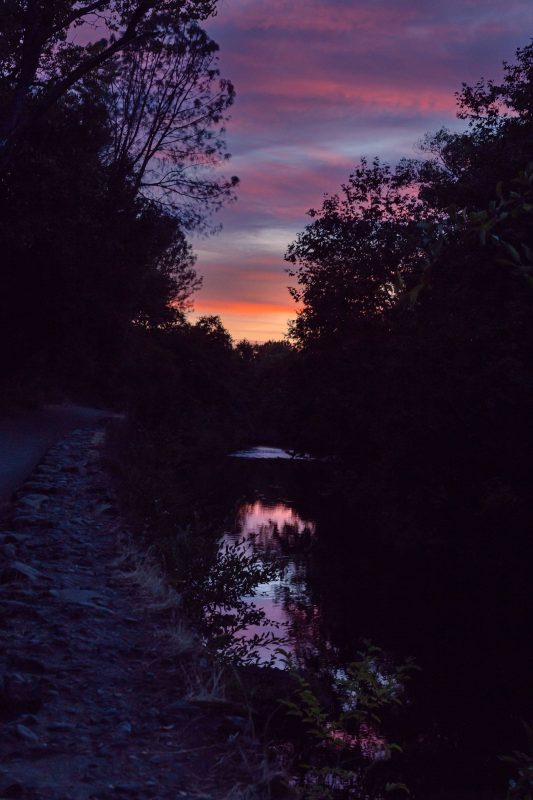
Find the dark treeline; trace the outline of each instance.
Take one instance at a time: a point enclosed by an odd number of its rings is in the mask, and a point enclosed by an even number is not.
[[[9,3],[2,12],[0,59],[0,165],[0,250],[2,257],[2,290],[0,294],[0,352],[4,401],[11,403],[67,398],[106,404],[127,410],[146,430],[171,430],[188,445],[202,441],[226,450],[261,431],[274,438],[273,421],[281,415],[284,343],[234,344],[218,318],[206,317],[193,324],[186,318],[195,292],[202,286],[187,234],[213,231],[212,213],[233,198],[237,177],[223,178],[219,167],[227,160],[223,127],[235,95],[232,84],[218,74],[217,47],[200,25],[215,8],[208,2],[103,2],[87,4],[58,2]],[[77,30],[87,31],[105,17],[107,38],[86,46],[75,45]]]
[[[476,504],[483,496],[492,503],[513,486],[518,491],[527,484],[530,446],[527,418],[531,400],[531,230],[530,221],[533,47],[518,52],[518,65],[507,67],[503,84],[483,83],[463,89],[459,96],[460,116],[469,121],[467,132],[457,134],[444,130],[424,139],[425,161],[404,161],[396,168],[363,162],[337,196],[327,197],[320,211],[311,211],[313,221],[290,247],[287,256],[298,283],[292,294],[304,305],[291,333],[302,355],[298,367],[307,378],[306,392],[294,392],[296,407],[291,425],[308,447],[338,455],[344,462],[379,469],[406,507],[423,495],[440,509],[449,509],[450,492]]]
[[[532,445],[529,417],[533,395],[532,371],[533,247],[531,222],[533,175],[533,49],[531,45],[519,51],[516,65],[506,65],[503,83],[481,82],[458,93],[459,116],[469,122],[463,133],[442,130],[423,139],[424,160],[402,161],[396,168],[363,160],[338,195],[327,196],[321,208],[310,212],[312,221],[288,249],[287,257],[296,280],[293,297],[303,305],[290,331],[298,353],[291,374],[285,429],[299,448],[336,456],[344,466],[343,475],[365,489],[356,502],[372,503],[392,533],[412,533],[426,537],[433,532],[462,535],[465,525],[480,528],[488,540],[501,534],[501,526],[523,536],[529,518],[527,501]]]
[[[483,782],[484,797],[498,796],[497,786],[505,783],[497,757],[508,750],[510,741],[523,746],[521,721],[532,713],[527,687],[531,665],[530,628],[531,507],[530,503],[533,433],[530,419],[533,402],[533,45],[518,50],[516,64],[506,65],[501,83],[483,81],[458,93],[459,116],[467,122],[462,133],[441,130],[423,139],[424,159],[401,162],[396,168],[363,160],[337,195],[328,196],[286,254],[296,283],[292,293],[302,308],[290,331],[297,351],[290,374],[283,425],[294,447],[335,457],[336,467],[330,490],[340,510],[337,520],[325,520],[335,539],[317,543],[314,589],[323,611],[322,623],[335,641],[349,643],[357,630],[398,654],[414,654],[423,670],[415,681],[411,753],[416,752],[407,783],[421,796],[454,796],[459,786],[469,798]],[[526,797],[530,779],[525,776],[510,797]],[[341,657],[354,657],[345,644]],[[483,769],[475,752],[486,755]]]
[[[385,480],[389,499],[416,513],[424,506],[433,522],[458,494],[473,512],[500,502],[519,513],[529,471],[531,378],[531,201],[533,47],[524,47],[500,84],[482,82],[459,93],[460,116],[469,122],[464,133],[441,130],[423,140],[426,158],[393,167],[362,161],[338,195],[328,197],[286,254],[297,283],[292,294],[302,307],[290,332],[292,343],[234,344],[217,317],[188,324],[185,314],[200,283],[187,233],[208,227],[210,213],[232,197],[237,178],[225,179],[208,168],[226,159],[222,125],[235,96],[232,85],[218,75],[216,46],[201,29],[200,21],[215,9],[207,1],[100,3],[55,2],[9,3],[3,13],[0,55],[0,106],[2,122],[0,203],[2,376],[7,389],[23,395],[30,387],[136,405],[145,421],[156,426],[196,412],[192,398],[230,428],[239,418],[242,434],[251,440],[258,435],[334,456],[368,482],[368,496]],[[88,10],[106,16],[110,37],[87,46],[76,45],[69,32],[92,18]]]
[[[215,4],[204,0],[104,0],[92,2],[33,0],[3,4],[0,32],[0,249],[2,258],[0,304],[0,356],[2,368],[2,403],[9,406],[64,399],[107,406],[126,412],[128,423],[117,437],[124,504],[141,529],[150,520],[150,544],[156,539],[160,555],[176,581],[190,581],[196,565],[216,558],[213,516],[226,501],[212,479],[227,451],[255,438],[258,432],[274,440],[285,397],[286,356],[292,348],[283,341],[257,345],[246,342],[235,344],[217,316],[202,317],[193,323],[186,317],[201,283],[188,237],[191,232],[212,233],[214,211],[233,199],[237,178],[221,176],[227,157],[223,128],[235,96],[232,84],[220,76],[217,62],[218,48],[202,28],[202,21],[215,11]],[[205,537],[176,539],[176,526],[190,525]],[[92,45],[76,44],[82,37],[96,39]]]
[[[21,399],[53,393],[126,405],[132,402],[142,374],[161,360],[162,349],[174,347],[177,328],[193,350],[203,333],[211,341],[208,322],[193,331],[184,318],[192,294],[200,285],[186,233],[208,227],[210,214],[232,196],[237,178],[225,179],[211,169],[226,158],[223,123],[235,95],[231,83],[219,77],[216,45],[204,32],[199,23],[213,10],[208,2],[104,2],[87,4],[59,2],[7,3],[2,12],[0,59],[0,118],[2,122],[0,204],[0,249],[2,256],[2,289],[0,296],[2,375],[8,395]],[[75,44],[77,31],[88,32],[105,18],[107,38],[85,47]]]

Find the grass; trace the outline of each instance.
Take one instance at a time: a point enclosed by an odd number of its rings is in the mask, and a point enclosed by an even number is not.
[[[165,611],[179,608],[181,604],[181,596],[169,583],[163,572],[157,559],[152,551],[148,551],[148,553],[139,558],[134,568],[123,577],[137,586],[146,600],[148,609],[154,611]]]

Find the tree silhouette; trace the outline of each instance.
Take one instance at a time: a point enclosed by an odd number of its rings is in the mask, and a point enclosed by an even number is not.
[[[225,113],[234,100],[234,89],[229,81],[220,79],[217,64],[218,47],[196,23],[168,25],[165,35],[148,46],[128,50],[114,65],[108,92],[112,142],[108,156],[115,181],[127,181],[133,192],[154,200],[173,209],[186,227],[198,226],[201,221],[201,210],[217,208],[230,197],[238,178],[227,180],[212,174],[211,168],[226,157],[222,123]]]
[[[214,0],[96,0],[89,2],[74,0],[9,0],[4,3],[0,47],[0,93],[2,97],[2,120],[0,124],[0,151],[5,158],[12,144],[39,119],[49,112],[65,94],[83,78],[128,48],[157,40],[162,36],[169,21],[196,19],[204,19],[215,11]],[[108,38],[101,40],[98,46],[85,48],[74,45],[68,38],[72,29],[84,25],[89,25],[96,20],[108,31]]]
[[[370,166],[364,158],[342,189],[342,193],[326,197],[320,210],[311,210],[309,214],[313,220],[289,247],[286,259],[292,266],[288,273],[297,279],[298,286],[290,289],[293,298],[304,305],[291,331],[294,338],[301,343],[325,336],[344,336],[361,323],[381,314],[392,305],[399,283],[417,270],[423,257],[419,242],[412,234],[416,224],[427,213],[425,204],[418,200],[410,184],[411,173],[401,166],[395,171],[375,159]]]

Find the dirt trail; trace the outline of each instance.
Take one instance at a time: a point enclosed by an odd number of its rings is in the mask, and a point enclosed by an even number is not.
[[[122,797],[169,799],[226,797],[234,781],[242,779],[238,750],[246,738],[246,719],[237,711],[194,695],[199,656],[178,651],[187,649],[187,637],[172,635],[173,594],[162,590],[161,603],[149,604],[139,585],[130,578],[135,555],[123,558],[128,537],[116,508],[115,498],[99,459],[104,430],[80,429],[52,448],[18,494],[0,538],[0,797],[30,800],[98,800]]]
[[[96,426],[102,419],[120,416],[109,411],[71,404],[49,405],[30,410],[11,411],[8,415],[4,412],[0,418],[0,501],[5,501],[30,473],[51,445],[58,441],[74,428]]]

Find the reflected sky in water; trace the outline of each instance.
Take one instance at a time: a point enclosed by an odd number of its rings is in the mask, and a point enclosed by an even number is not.
[[[305,461],[314,460],[313,457],[307,454],[298,454],[294,451],[273,447],[261,446],[257,446],[230,454],[232,457],[250,459],[268,459],[266,460],[277,459],[299,461]]]
[[[296,654],[304,649],[313,648],[318,625],[318,609],[312,605],[306,581],[308,560],[316,531],[316,523],[310,519],[305,519],[298,514],[288,501],[269,502],[258,499],[252,502],[243,502],[237,510],[234,528],[225,534],[224,542],[228,544],[244,541],[245,551],[249,554],[258,554],[268,560],[273,560],[280,568],[280,578],[259,586],[256,595],[247,599],[265,612],[266,617],[272,624],[260,627],[252,626],[245,633],[251,635],[268,632],[289,639],[283,648]],[[263,650],[261,655],[267,660],[275,646]]]
[[[247,537],[251,536],[262,540],[265,546],[269,543],[274,546],[276,542],[280,547],[292,540],[295,547],[302,546],[316,531],[316,523],[311,520],[305,520],[297,514],[295,510],[282,501],[271,505],[260,500],[250,503],[244,503],[240,508],[237,515],[237,533]]]
[[[240,498],[222,540],[229,544],[244,541],[245,552],[272,560],[283,569],[279,578],[261,586],[257,596],[247,599],[263,610],[274,625],[246,631],[251,636],[267,632],[288,637],[283,646],[301,666],[315,673],[339,678],[368,639],[384,649],[384,670],[413,654],[421,669],[410,684],[405,713],[407,735],[425,743],[423,755],[413,757],[417,775],[426,769],[430,786],[434,769],[444,757],[457,774],[475,775],[475,782],[495,785],[504,738],[510,753],[516,746],[521,732],[515,722],[523,715],[523,687],[527,682],[528,650],[523,638],[523,601],[520,592],[508,607],[486,605],[488,581],[494,581],[496,558],[486,557],[479,587],[471,578],[478,568],[478,555],[467,542],[465,551],[457,536],[449,540],[430,539],[428,548],[419,548],[417,538],[397,538],[395,526],[386,518],[375,520],[364,505],[361,511],[333,488],[328,461],[291,463],[289,452],[255,447],[246,457],[228,459],[227,480],[230,498]],[[375,761],[386,753],[381,737],[372,729],[361,729],[354,743]],[[472,794],[472,800],[489,797],[482,786]],[[258,653],[265,663],[276,647]],[[498,700],[487,706],[487,695]],[[514,559],[505,568],[515,569]],[[491,656],[480,661],[480,652]],[[492,765],[487,773],[488,753]]]

